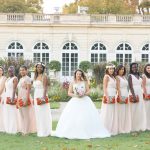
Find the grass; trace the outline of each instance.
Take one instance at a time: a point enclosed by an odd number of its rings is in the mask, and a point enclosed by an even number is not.
[[[51,109],[59,109],[60,107],[60,103],[58,102],[50,102],[50,105]],[[96,108],[100,109],[101,107],[101,101],[98,101],[94,102],[94,103],[96,107]]]
[[[150,148],[150,131],[145,131],[147,132],[143,132],[128,134],[122,134],[108,138],[102,139],[82,140],[74,140],[62,139],[54,137],[50,137],[42,138],[37,137],[36,134],[32,134],[25,136],[23,136],[19,134],[15,135],[11,135],[3,133],[0,133],[0,150],[149,150]],[[57,122],[53,122],[53,129],[55,129]]]

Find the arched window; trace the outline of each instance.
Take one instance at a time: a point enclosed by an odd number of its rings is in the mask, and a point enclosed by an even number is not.
[[[74,72],[78,67],[78,48],[75,43],[71,42],[69,42],[65,44],[62,49],[62,76],[73,76]]]
[[[150,54],[149,56],[150,52],[150,43],[149,45],[148,43],[144,45],[142,49],[141,60],[143,62],[149,63],[147,62],[149,62],[149,58]]]
[[[34,63],[41,62],[45,63],[45,64],[49,63],[50,59],[49,48],[47,44],[42,42],[40,42],[36,44],[33,49],[33,61]]]
[[[102,62],[106,62],[107,61],[106,46],[105,47],[102,43],[98,42],[94,44],[91,49],[91,62],[92,64],[96,64]]]
[[[22,52],[24,52],[23,47],[20,43],[15,41],[16,42],[13,42],[9,45],[7,50],[8,54],[8,58],[13,57],[14,58],[18,58],[23,57],[24,53]]]
[[[120,64],[126,64],[124,63],[130,64],[132,61],[132,49],[130,45],[126,43],[122,43],[117,47],[116,52],[116,61]]]

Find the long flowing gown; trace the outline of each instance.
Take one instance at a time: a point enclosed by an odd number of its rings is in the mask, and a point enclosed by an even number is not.
[[[37,136],[41,137],[45,137],[50,135],[52,130],[52,119],[51,115],[50,104],[48,103],[40,105],[37,105],[37,103],[36,99],[38,98],[42,98],[43,96],[44,89],[42,81],[38,80],[34,80],[33,84],[34,88],[34,102],[35,112],[36,120],[37,132]]]
[[[19,128],[20,132],[25,133],[23,134],[32,133],[36,132],[36,128],[35,115],[34,109],[31,96],[30,97],[31,105],[24,107],[19,108]],[[18,100],[21,99],[24,101],[28,100],[27,99],[27,85],[31,85],[31,81],[30,77],[26,76],[25,76],[21,78],[18,84]]]
[[[84,139],[97,138],[101,138],[110,137],[110,135],[106,128],[104,126],[101,120],[100,115],[94,104],[91,99],[87,96],[81,97],[83,98],[75,97],[71,98],[71,99],[67,104],[61,115],[60,119],[57,125],[56,131],[54,132],[54,136],[63,138],[74,139]],[[80,82],[82,83],[74,83],[73,86],[73,90],[76,95],[76,88],[80,89],[81,88],[85,90],[85,82]]]
[[[4,112],[3,112],[4,90],[2,91],[2,94],[0,96],[1,97],[1,102],[0,102],[0,132],[4,132],[5,130],[4,130],[4,121],[3,118],[5,117],[3,115],[4,115]],[[0,78],[0,88],[2,88],[5,83],[4,84],[6,77],[3,76]],[[2,90],[2,89],[1,89]]]
[[[3,114],[4,118],[3,117],[4,121],[4,128],[6,133],[15,134],[18,132],[18,110],[16,109],[16,105],[14,105],[6,104],[6,100],[8,96],[9,97],[11,98],[13,94],[13,80],[17,77],[11,77],[13,78],[8,78],[5,83],[5,92],[4,107],[4,116]]]
[[[146,123],[147,121],[146,125],[146,129],[149,130],[150,130],[150,100],[144,100],[145,107],[146,113]],[[147,78],[145,74],[146,82],[146,90],[148,95],[150,95],[150,78]]]
[[[139,102],[137,103],[130,103],[131,119],[131,131],[142,131],[146,130],[146,112],[143,98],[142,85],[142,80],[140,77],[139,79],[137,78],[133,75],[131,75],[132,79],[132,82],[135,95],[138,95],[139,97]],[[129,92],[130,94],[131,96],[131,92]]]
[[[117,106],[116,102],[115,104],[108,104],[102,103],[101,112],[102,119],[104,123],[104,124],[107,129],[111,134],[111,135],[115,135],[118,134],[118,117],[117,110]],[[116,79],[112,78],[113,77],[108,76],[109,79],[107,87],[107,92],[109,97],[115,97],[116,95]]]
[[[118,128],[119,131],[117,132],[122,133],[129,133],[131,130],[131,121],[130,108],[129,101],[128,104],[120,104],[118,103]],[[119,76],[116,76],[119,78],[120,82],[120,91],[121,97],[126,98],[127,98],[129,93],[128,90],[128,82],[125,78],[125,77],[123,78]]]

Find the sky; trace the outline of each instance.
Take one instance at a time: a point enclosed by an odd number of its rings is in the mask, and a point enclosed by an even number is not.
[[[55,12],[54,8],[59,7],[61,12],[62,10],[62,6],[66,4],[68,4],[75,1],[76,0],[43,0],[44,4],[43,3],[44,13],[49,14],[51,14]]]

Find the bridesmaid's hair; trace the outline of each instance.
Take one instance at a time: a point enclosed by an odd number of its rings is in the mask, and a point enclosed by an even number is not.
[[[105,74],[109,75],[110,77],[109,71],[108,71],[110,67],[113,67],[114,69],[114,73],[112,75],[115,79],[116,75],[115,72],[115,68],[114,64],[110,63],[107,65],[106,64]]]
[[[15,73],[15,67],[13,66],[9,66],[8,70],[9,69],[13,69],[14,75]]]
[[[3,72],[2,77],[4,74],[4,69],[1,65],[0,68],[1,68]]]
[[[123,68],[124,68],[124,71],[123,76],[126,75],[126,70],[125,66],[124,66],[121,64],[117,66],[116,71],[116,75],[119,75],[119,71]]]
[[[144,73],[148,79],[149,77],[150,79],[150,73],[147,72],[146,69],[149,65],[150,67],[150,64],[146,64],[144,68]]]
[[[19,68],[24,68],[26,71],[28,69],[27,66],[23,65]]]
[[[132,70],[132,66],[135,65],[137,65],[138,68],[138,63],[134,62],[130,64],[130,67],[129,74],[134,74]],[[140,76],[139,72],[137,70],[137,74]]]
[[[74,80],[76,80],[76,75],[77,71],[81,72],[81,79],[82,77],[84,81],[87,81],[87,78],[83,70],[79,69],[77,69],[74,73]]]
[[[45,68],[45,64],[41,62],[39,64],[38,62],[35,66],[35,73],[34,80],[36,80],[38,76],[37,67],[39,65],[43,66],[42,67],[42,74],[44,74]]]

